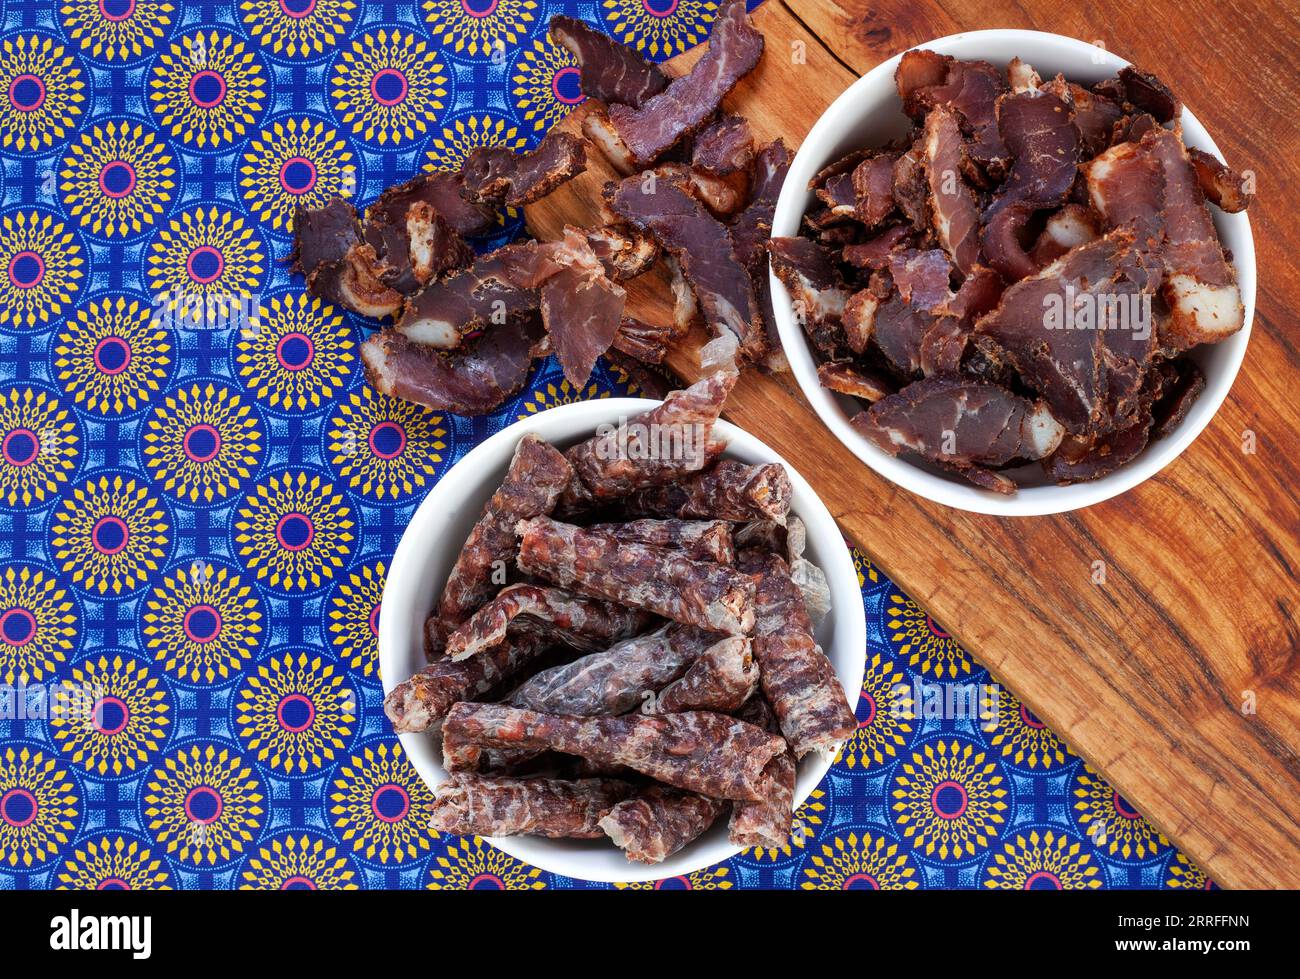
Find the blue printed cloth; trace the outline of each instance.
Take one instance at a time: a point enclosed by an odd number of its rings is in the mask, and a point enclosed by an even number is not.
[[[307,295],[286,270],[293,208],[345,192],[365,201],[423,167],[454,168],[475,145],[531,146],[582,97],[577,70],[544,32],[553,13],[578,15],[657,60],[704,41],[717,6],[704,0],[425,0],[419,3],[289,0],[181,3],[177,0],[9,0],[0,20],[0,674],[0,888],[591,887],[522,864],[480,841],[430,835],[424,813],[430,794],[402,753],[382,712],[375,639],[385,573],[403,528],[427,490],[471,447],[510,422],[564,402],[629,393],[628,378],[601,368],[582,391],[569,387],[551,362],[539,367],[525,391],[489,418],[443,416],[375,394],[362,380],[356,353],[368,325]],[[857,554],[870,642],[856,735],[798,815],[801,832],[790,848],[753,851],[665,886],[818,888],[1207,887],[1207,878],[1005,690],[984,719],[958,706],[992,682],[977,662],[861,554]],[[512,213],[498,240],[519,230]]]

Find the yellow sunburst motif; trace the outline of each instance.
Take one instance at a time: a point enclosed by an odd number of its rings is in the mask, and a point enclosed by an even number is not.
[[[217,148],[244,138],[263,110],[266,100],[266,79],[262,66],[243,41],[229,34],[211,30],[198,31],[175,42],[159,56],[151,73],[149,98],[160,125],[168,130],[172,138],[201,149]]]
[[[133,0],[124,15],[110,19],[104,16],[100,0],[64,0],[58,10],[68,37],[78,43],[83,51],[89,53],[93,58],[119,62],[137,58],[152,50],[170,26],[175,7],[165,0]]]
[[[1206,873],[1181,852],[1175,852],[1167,869],[1168,877],[1164,885],[1172,889],[1195,890],[1205,890],[1212,889],[1213,885]]]
[[[711,27],[717,16],[719,4],[709,0],[603,0],[601,4],[612,34],[623,43],[654,59],[667,58],[696,46],[708,39]]]
[[[256,855],[251,857],[241,876],[240,890],[357,890],[356,872],[350,865],[346,855],[340,855],[336,847],[315,835],[287,833],[260,847]]]
[[[265,277],[266,252],[253,227],[231,211],[216,205],[199,206],[180,214],[160,230],[149,245],[146,276],[156,303],[183,326],[231,326],[240,324],[253,296],[259,293]]]
[[[265,817],[263,789],[249,765],[223,745],[198,744],[180,749],[165,757],[145,786],[143,813],[156,842],[173,858],[196,867],[218,865],[233,859],[255,840]]]
[[[241,557],[259,580],[284,591],[301,590],[318,587],[344,567],[352,549],[355,523],[342,495],[318,475],[299,471],[280,474],[258,484],[237,513],[235,541]]]
[[[538,5],[534,0],[479,0],[478,4],[464,0],[424,0],[422,5],[431,35],[445,49],[475,57],[480,55],[487,56],[507,45],[514,46],[532,27]]]
[[[45,681],[61,663],[65,663],[73,650],[78,631],[78,619],[74,605],[52,575],[25,565],[9,565],[0,572],[0,677],[9,686]]]
[[[300,412],[316,408],[334,399],[350,377],[356,362],[356,346],[351,329],[336,308],[301,292],[274,297],[260,308],[249,328],[241,331],[236,347],[236,362],[241,379],[258,401],[278,410]]]
[[[357,4],[351,0],[243,0],[239,6],[243,22],[250,35],[276,55],[298,60],[318,56],[334,46],[349,29]]]
[[[90,480],[75,489],[56,512],[51,523],[51,549],[63,572],[70,575],[73,583],[91,593],[120,595],[136,590],[164,559],[171,539],[165,512],[144,486],[129,477],[114,473]]]
[[[226,567],[203,561],[196,561],[169,574],[151,592],[141,611],[142,632],[146,647],[166,672],[192,684],[224,681],[243,667],[256,651],[264,634],[263,615],[257,591]]]
[[[70,146],[59,173],[59,189],[68,213],[94,234],[109,238],[125,238],[141,234],[153,225],[169,204],[177,187],[175,161],[164,142],[138,122],[111,120],[82,133]]]
[[[728,890],[734,887],[729,868],[725,865],[718,865],[711,868],[676,877],[647,882],[615,882],[614,887],[619,890]]]
[[[518,153],[526,147],[526,139],[505,118],[485,112],[479,115],[471,115],[452,121],[430,140],[426,169],[438,171],[458,171],[469,153],[476,148],[488,146],[502,146]]]
[[[79,455],[79,439],[75,416],[52,396],[41,390],[28,387],[0,390],[0,498],[11,507],[20,503],[24,507],[42,504],[64,484],[74,469]]]
[[[919,669],[922,674],[933,676],[937,679],[954,678],[972,671],[972,660],[956,640],[938,626],[918,605],[902,594],[896,593],[890,596],[885,628],[890,631],[890,641],[897,644],[897,655],[906,659],[908,665]]]
[[[859,589],[864,588],[868,583],[875,584],[880,580],[878,571],[866,555],[854,547],[850,547],[854,567],[857,573]]]
[[[998,688],[998,714],[983,723],[982,729],[990,735],[989,741],[992,746],[1000,749],[1003,757],[1018,765],[1045,770],[1064,765],[1067,759],[1064,748],[1057,736],[1022,704],[1014,695],[1004,688]]]
[[[580,390],[576,389],[566,380],[557,382],[549,382],[535,389],[521,405],[517,419],[521,420],[549,408],[559,405],[611,397],[609,391],[602,391],[596,383],[590,383]]]
[[[860,839],[855,831],[845,836],[837,836],[829,843],[823,843],[818,850],[810,851],[803,869],[804,878],[799,885],[804,890],[838,890],[861,889],[884,890],[914,890],[920,885],[907,850],[900,851],[900,844],[882,837],[874,837],[864,831]]]
[[[385,580],[386,568],[384,561],[380,560],[371,565],[365,565],[351,572],[346,579],[339,582],[329,603],[327,615],[329,622],[328,629],[335,652],[351,671],[360,671],[365,677],[378,676],[377,640],[380,609]]]
[[[74,130],[84,110],[86,84],[82,70],[75,57],[51,37],[35,34],[20,34],[0,41],[0,139],[4,148],[21,153],[48,151]]]
[[[436,858],[430,872],[431,879],[426,888],[432,890],[539,890],[547,887],[540,870],[511,857],[477,837],[454,839],[447,847],[445,853]]]
[[[149,848],[134,839],[118,835],[111,839],[107,836],[85,841],[74,849],[71,859],[65,861],[64,868],[57,876],[57,890],[172,890],[169,873],[163,861],[153,855]]]
[[[403,863],[416,859],[430,849],[431,839],[427,824],[432,794],[409,762],[398,743],[380,741],[339,766],[330,796],[330,813],[343,842],[351,844],[354,851],[368,860],[382,864]]]
[[[84,252],[74,233],[51,215],[41,210],[9,212],[0,217],[0,326],[18,329],[42,326],[59,316],[80,290],[86,273]]]
[[[795,849],[803,850],[823,826],[827,807],[825,802],[826,794],[822,789],[816,788],[795,812],[792,821],[791,837],[788,843],[779,848],[760,845],[743,851],[743,855],[758,862],[770,861],[774,862],[791,855]]]
[[[250,143],[241,160],[239,184],[245,199],[260,221],[286,234],[293,230],[293,215],[297,207],[318,208],[335,196],[350,197],[355,194],[358,182],[357,169],[353,154],[334,129],[317,120],[292,117],[273,123]]]
[[[559,95],[558,80],[562,74],[576,71],[576,63],[570,52],[551,41],[549,35],[533,39],[531,45],[524,47],[511,75],[511,94],[523,120],[531,124],[534,132],[543,132],[565,117],[580,99],[562,99]]]
[[[1004,843],[1002,851],[994,853],[986,869],[984,888],[1010,890],[1055,889],[1095,889],[1102,886],[1103,881],[1081,841],[1047,828],[1040,837],[1039,830],[1032,830],[1026,835],[1017,835],[1014,841]]]
[[[421,406],[377,392],[367,386],[351,393],[341,402],[327,430],[327,449],[332,464],[353,491],[377,500],[396,499],[416,492],[434,479],[438,464],[446,447],[447,428],[443,417]]]
[[[397,146],[425,133],[444,107],[447,79],[434,47],[417,35],[391,28],[381,29],[354,41],[350,49],[342,52],[333,69],[330,92],[335,109],[342,121],[365,140]]]
[[[53,363],[57,379],[74,402],[85,410],[100,415],[119,415],[136,411],[161,390],[173,361],[172,346],[168,332],[155,323],[149,306],[132,297],[119,295],[100,298],[77,310],[57,339]]]
[[[868,661],[856,712],[858,723],[854,734],[844,745],[837,760],[850,769],[867,769],[884,764],[895,757],[897,750],[905,746],[914,729],[912,722],[916,716],[916,706],[911,687],[892,659],[875,652]]]
[[[239,396],[223,386],[209,382],[179,389],[168,395],[154,411],[143,433],[142,452],[146,466],[165,493],[181,501],[210,503],[237,490],[256,468],[264,449],[257,416]]]
[[[106,655],[80,662],[62,682],[58,711],[52,712],[50,723],[55,742],[72,763],[92,773],[117,776],[134,771],[162,746],[171,723],[166,690],[141,662],[116,654],[111,661]]]
[[[947,741],[941,739],[927,744],[900,765],[892,794],[895,818],[905,838],[910,839],[914,848],[943,860],[972,856],[989,846],[991,837],[996,836],[1005,822],[1007,788],[996,764],[974,745],[954,739]]]
[[[8,745],[0,756],[0,863],[27,868],[39,866],[56,857],[74,833],[80,813],[75,783],[58,759],[37,748]]]
[[[1171,846],[1169,840],[1143,817],[1091,767],[1084,762],[1076,776],[1074,789],[1076,818],[1082,831],[1098,849],[1105,849],[1111,856],[1119,856],[1126,860],[1150,857]]]
[[[248,752],[255,753],[257,761],[291,775],[314,771],[333,761],[337,753],[345,748],[355,729],[357,706],[356,695],[346,684],[346,676],[320,657],[301,653],[273,657],[246,676],[239,692],[235,718],[240,739]]]

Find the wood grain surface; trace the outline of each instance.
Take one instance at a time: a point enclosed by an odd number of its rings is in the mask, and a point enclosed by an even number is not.
[[[1300,292],[1300,224],[1291,212],[1300,184],[1299,14],[1294,4],[1227,5],[1198,1],[1022,5],[1011,0],[799,0],[768,0],[753,16],[768,40],[761,66],[727,100],[765,139],[781,135],[795,149],[825,107],[855,78],[904,48],[947,34],[991,27],[1033,28],[1095,41],[1165,78],[1204,123],[1233,166],[1256,173],[1259,197],[1250,209],[1259,265],[1257,309],[1247,357],[1231,393],[1212,423],[1176,462],[1120,499],[1062,516],[1010,519],[958,512],[903,492],[865,467],[823,427],[788,374],[773,378],[748,370],[727,403],[725,415],[790,458],[821,495],[847,535],[995,675],[1223,887],[1300,887],[1300,352],[1291,288]],[[596,162],[591,172],[528,210],[529,227],[542,239],[594,218],[599,188],[613,174]],[[666,314],[666,280],[661,270],[632,284],[632,312],[661,321]],[[673,355],[671,366],[687,380],[700,375],[692,342]],[[676,58],[669,70],[685,70],[699,51]],[[1096,561],[1105,562],[1105,584],[1093,583]],[[797,41],[803,44],[804,64],[788,56]],[[577,129],[577,112],[562,125]]]

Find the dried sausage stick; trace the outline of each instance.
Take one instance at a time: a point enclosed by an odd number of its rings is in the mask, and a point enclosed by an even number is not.
[[[464,836],[506,836],[530,834],[553,838],[600,838],[604,832],[598,821],[617,804],[632,794],[634,788],[627,782],[611,779],[587,779],[572,781],[544,778],[502,778],[460,773],[435,788],[429,829]]]
[[[722,460],[712,468],[671,485],[653,487],[636,492],[627,501],[628,512],[650,516],[741,521],[770,520],[784,525],[790,508],[792,489],[788,474],[781,464],[749,465],[731,460]]]
[[[502,484],[488,501],[480,518],[472,530],[448,578],[435,614],[444,634],[466,620],[495,591],[494,572],[513,556],[515,548],[514,527],[519,520],[550,513],[572,476],[572,469],[561,453],[533,433],[521,439]],[[441,652],[436,634],[426,633],[426,654],[431,658]]]
[[[722,713],[732,713],[740,708],[756,690],[759,680],[759,671],[752,658],[750,640],[740,637],[729,637],[711,646],[700,654],[681,677],[662,689],[655,700],[656,713],[675,713],[692,710],[710,710]]]
[[[754,625],[753,597],[755,584],[749,576],[713,562],[694,561],[675,551],[640,544],[619,542],[606,535],[540,517],[520,523],[518,530],[522,537],[517,564],[522,572],[542,577],[578,592],[645,609],[669,619],[723,634],[747,634]]]
[[[621,801],[599,820],[599,827],[633,861],[648,864],[658,863],[696,839],[708,829],[727,806],[725,801],[654,784],[629,799]]]
[[[754,551],[741,554],[741,570],[757,575],[755,655],[759,665],[762,688],[775,713],[782,733],[799,759],[811,751],[834,752],[856,729],[856,721],[830,662],[815,641],[803,594],[791,579],[787,563],[778,555]]]
[[[682,551],[695,560],[706,560],[728,565],[734,563],[735,549],[732,539],[731,523],[720,520],[643,519],[620,523],[602,523],[589,525],[588,530],[605,533],[619,541],[644,544]]]
[[[729,841],[734,845],[744,847],[766,846],[778,850],[789,844],[793,825],[793,814],[797,769],[793,754],[787,749],[768,763],[765,773],[771,787],[764,799],[756,801],[737,801],[733,805],[729,821]],[[776,717],[765,697],[761,694],[750,699],[739,713],[742,718],[769,731],[777,730]]]
[[[651,623],[652,617],[643,611],[553,588],[527,584],[518,584],[506,587],[493,599],[483,606],[446,638],[446,653],[455,661],[465,660],[501,644],[514,624],[523,625],[522,619],[542,633],[580,649],[600,649],[610,642],[638,633]]]
[[[462,703],[454,705],[443,724],[443,740],[452,739],[456,768],[475,762],[469,747],[515,749],[552,749],[605,765],[621,764],[661,782],[715,798],[762,799],[770,788],[762,774],[768,762],[785,748],[782,739],[743,721],[717,713],[697,711],[661,716],[631,714],[615,717],[580,718],[550,715],[503,705]]]
[[[716,638],[693,627],[673,623],[651,633],[622,641],[608,649],[538,673],[513,692],[508,699],[512,705],[544,713],[575,716],[617,715],[635,709],[642,703],[644,697],[681,677]]]
[[[599,502],[623,497],[642,487],[664,484],[703,467],[709,462],[712,430],[724,402],[738,375],[719,371],[682,390],[671,392],[660,405],[619,425],[616,430],[599,432],[596,436],[568,450],[566,455],[576,474],[575,485],[562,503],[563,508],[589,497]]]
[[[477,699],[545,651],[546,643],[538,635],[525,635],[499,644],[482,654],[462,662],[441,657],[395,687],[384,699],[384,709],[397,733],[426,731],[440,722],[455,702]]]

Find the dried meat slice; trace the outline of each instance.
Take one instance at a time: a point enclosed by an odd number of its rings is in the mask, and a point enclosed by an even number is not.
[[[1133,405],[1156,345],[1151,299],[1159,275],[1148,254],[1134,246],[1133,232],[1125,227],[1071,251],[1036,274],[1013,284],[1004,292],[997,308],[976,321],[975,340],[993,359],[1009,361],[1027,385],[1044,398],[1052,414],[1072,435],[1092,435],[1131,423]]]
[[[753,660],[750,640],[734,636],[718,641],[698,655],[682,675],[660,690],[653,703],[656,713],[675,713],[700,709],[734,714],[753,694],[759,681],[759,671]]]
[[[717,12],[708,49],[687,74],[672,80],[664,91],[648,99],[638,107],[620,104],[610,105],[609,115],[611,123],[640,166],[651,165],[682,138],[701,129],[717,111],[722,100],[741,79],[755,67],[763,51],[763,35],[753,28],[746,11],[745,0],[730,0]]]
[[[713,468],[671,484],[652,487],[639,491],[625,500],[627,512],[658,517],[731,521],[772,520],[784,522],[789,512],[792,495],[792,485],[784,466],[780,464],[746,464],[731,460],[721,460]]]
[[[372,247],[379,262],[379,275],[385,284],[404,295],[411,295],[428,282],[473,263],[474,252],[452,225],[426,201],[417,200],[409,204],[401,216],[401,223],[388,223],[378,211],[367,218],[363,231],[367,243]]]
[[[660,254],[658,245],[652,236],[625,224],[620,223],[587,230],[586,236],[591,249],[604,267],[608,277],[615,282],[623,282],[641,275],[651,267]]]
[[[750,169],[754,161],[754,139],[747,120],[740,116],[723,112],[710,121],[694,138],[691,151],[691,162],[693,167],[721,176],[725,176]]]
[[[651,618],[643,612],[617,604],[570,593],[561,589],[522,583],[508,586],[466,619],[446,639],[445,651],[454,662],[469,659],[506,642],[511,628],[525,620],[531,629],[541,628],[545,634],[574,648],[591,650],[602,648],[612,641],[636,634],[650,624]]]
[[[395,330],[387,329],[370,334],[360,349],[366,378],[375,390],[437,410],[471,417],[492,412],[523,387],[534,359],[547,353],[548,343],[541,317],[537,313],[517,318],[489,331],[460,350],[445,353],[414,342]]]
[[[912,383],[894,395],[881,400],[851,421],[855,427],[891,456],[905,450],[937,462],[960,467],[999,467],[1018,459],[1038,460],[1054,451],[1064,435],[1064,429],[1043,404],[1035,404],[996,385],[957,377],[932,377]]]
[[[402,296],[381,279],[382,265],[372,246],[363,239],[361,224],[354,207],[346,200],[335,196],[320,209],[296,208],[294,219],[295,239],[290,258],[290,270],[304,276],[307,290],[310,294],[368,317],[383,318],[396,315],[402,304]]]
[[[634,793],[631,783],[615,779],[585,779],[572,781],[549,778],[500,778],[461,772],[434,788],[429,830],[464,836],[509,836],[526,834],[554,838],[598,839],[605,833],[600,822],[610,811]]]
[[[766,348],[766,338],[750,276],[737,258],[727,228],[710,213],[697,198],[670,179],[658,179],[652,174],[630,177],[605,189],[609,205],[621,218],[653,235],[663,248],[676,259],[697,300],[712,337],[734,335],[746,360],[760,359]]]
[[[476,761],[475,754],[485,749],[524,750],[555,750],[603,765],[624,765],[665,784],[719,799],[762,799],[765,787],[763,771],[769,761],[785,747],[782,739],[748,723],[717,713],[699,711],[650,716],[638,714],[584,718],[550,715],[503,705],[462,703],[454,705],[443,725],[444,757],[448,738],[456,748],[454,759],[459,768]]]
[[[522,635],[493,647],[481,655],[457,663],[442,656],[397,686],[384,698],[384,709],[396,733],[422,732],[437,727],[454,703],[480,698],[539,658],[546,649],[546,644],[539,635]]]
[[[504,570],[515,554],[515,527],[518,521],[550,513],[574,473],[566,458],[537,435],[528,434],[521,439],[501,485],[488,500],[447,579],[435,614],[439,622],[449,629],[461,624],[495,592],[494,576]]]
[[[609,103],[617,103],[636,108],[668,86],[669,78],[655,65],[642,59],[632,47],[623,44],[577,19],[564,16],[553,16],[549,24],[550,38],[573,56],[579,68],[583,95]]]
[[[1245,210],[1254,198],[1253,182],[1210,153],[1189,146],[1187,153],[1195,171],[1200,188],[1205,197],[1225,212],[1235,213]]]
[[[616,805],[599,820],[599,826],[631,861],[647,864],[658,864],[705,833],[728,806],[724,801],[659,785],[652,785]]]
[[[797,759],[814,750],[831,757],[856,728],[856,721],[831,664],[815,641],[803,595],[791,579],[787,563],[778,555],[754,551],[741,554],[740,567],[757,577],[756,603],[758,608],[753,646],[763,692],[773,709],[781,731]]]
[[[939,109],[952,111],[960,120],[962,132],[969,137],[969,154],[988,180],[995,182],[1002,180],[1009,161],[1009,155],[999,133],[996,117],[996,99],[1009,88],[1007,81],[996,67],[984,61],[959,61],[926,49],[915,49],[904,53],[896,70],[895,81],[906,112],[917,120]]]
[[[624,497],[641,488],[669,482],[701,469],[711,458],[712,431],[727,395],[735,384],[736,374],[718,372],[705,377],[688,388],[670,393],[663,403],[643,414],[620,422],[616,429],[601,432],[565,453],[578,479],[568,496],[571,504],[585,495],[601,502]]]
[[[551,343],[566,379],[576,389],[581,389],[586,383],[598,357],[610,348],[621,332],[626,294],[622,288],[605,276],[602,265],[563,268],[547,279],[540,289],[540,309]]]
[[[621,320],[619,328],[612,343],[612,348],[646,364],[659,364],[663,362],[672,343],[677,337],[676,329],[673,325],[662,326],[648,323],[642,320],[624,315]],[[660,397],[666,397],[668,392],[664,391]],[[644,385],[641,392],[645,393]]]
[[[650,633],[625,639],[605,650],[588,654],[570,663],[559,665],[538,673],[510,694],[509,703],[514,706],[551,714],[571,716],[599,716],[623,714],[638,708],[657,691],[681,677],[695,660],[713,644],[716,637],[690,626],[670,623]]]
[[[587,169],[587,155],[582,139],[558,129],[552,129],[535,148],[523,153],[516,153],[504,146],[479,146],[470,151],[460,169],[463,185],[460,193],[475,203],[514,207],[521,207],[539,200]]]
[[[459,235],[472,237],[486,234],[500,227],[499,217],[494,209],[468,200],[462,195],[463,179],[458,172],[442,171],[425,171],[403,183],[385,190],[366,211],[366,226],[381,226],[402,229],[407,227],[409,212],[413,206],[423,204],[442,217]]]
[[[1075,123],[1071,106],[1057,95],[1037,91],[1024,94],[1007,93],[998,99],[997,111],[1001,137],[1013,159],[1010,175],[984,216],[986,224],[982,236],[983,252],[990,265],[1011,282],[1035,273],[1038,268],[1020,241],[1030,217],[1038,210],[1057,207],[1065,202],[1074,184],[1082,149],[1082,138]]]
[[[818,378],[821,386],[833,391],[873,402],[889,396],[897,389],[896,383],[882,373],[873,371],[863,366],[844,363],[829,363],[818,366]]]
[[[753,581],[731,568],[711,562],[694,561],[676,551],[639,544],[614,541],[610,536],[541,517],[520,522],[519,569],[588,595],[646,610],[668,619],[722,634],[746,634],[753,626]]]
[[[955,113],[942,106],[932,110],[926,118],[923,147],[925,172],[933,230],[942,246],[962,273],[969,273],[980,260],[980,211],[974,194],[963,178],[963,157],[966,151]]]
[[[854,204],[856,217],[869,228],[877,227],[893,214],[896,208],[893,190],[895,164],[902,154],[895,152],[885,152],[874,155],[860,163],[852,172],[851,181],[854,193]]]
[[[851,293],[828,253],[821,245],[804,237],[773,237],[767,244],[772,269],[791,296],[795,318],[803,328],[813,346],[826,360],[844,360],[843,347],[847,345],[842,323],[846,304]]]

